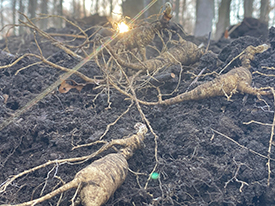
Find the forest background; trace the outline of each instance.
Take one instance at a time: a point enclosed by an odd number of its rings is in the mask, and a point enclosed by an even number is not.
[[[251,17],[259,19],[270,26],[275,25],[275,0],[172,0],[174,13],[173,21],[181,24],[187,33],[197,36],[205,36],[212,30],[212,39],[219,39],[227,28],[242,21],[244,17]],[[63,0],[0,0],[0,27],[2,28],[8,24],[18,24],[20,19],[25,18],[19,12],[27,14],[29,18],[36,18],[42,15],[60,15],[70,19],[79,19],[95,15],[105,16],[111,19],[117,20],[126,17],[132,18],[148,4],[151,0],[71,0],[67,1]],[[36,22],[43,31],[51,27],[60,28],[65,27],[65,21],[59,18],[46,18]],[[29,32],[22,27],[17,27],[11,30],[6,27],[0,30],[0,39],[6,36],[24,34],[22,33]],[[147,10],[141,18],[146,18],[152,15],[160,12],[159,8],[167,1],[159,0],[148,10]]]

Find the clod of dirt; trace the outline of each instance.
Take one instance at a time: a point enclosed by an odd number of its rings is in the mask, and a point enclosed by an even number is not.
[[[245,36],[250,36],[262,39],[262,40],[266,40],[266,39],[268,35],[268,27],[267,23],[263,22],[258,19],[257,19],[250,17],[245,17],[239,26],[236,27],[233,32],[229,35],[231,39],[232,38],[237,38]],[[232,25],[229,29],[229,32],[234,26],[236,25]]]

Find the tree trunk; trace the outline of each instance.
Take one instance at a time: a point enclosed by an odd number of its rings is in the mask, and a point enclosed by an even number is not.
[[[28,11],[30,18],[35,18],[36,14],[35,13],[37,10],[37,0],[29,0],[28,5]]]
[[[72,8],[73,14],[72,15],[75,19],[76,6],[75,8],[76,4],[75,0],[72,0]]]
[[[95,7],[95,13],[99,13],[99,0],[96,0]]]
[[[176,12],[175,20],[178,24],[179,23],[179,19],[180,7],[180,0],[176,0],[175,3],[175,14]]]
[[[1,28],[5,27],[4,26],[4,22],[3,9],[3,0],[1,0],[0,3],[0,12],[1,10],[0,14],[1,24]]]
[[[73,16],[75,19],[79,19],[80,17],[81,12],[80,9],[81,11],[81,6],[79,1],[75,0],[73,0]],[[97,0],[97,4],[98,3],[98,0]],[[95,6],[97,7],[98,5]]]
[[[230,24],[230,8],[231,0],[222,0],[219,7],[219,12],[218,21],[216,25],[216,30],[215,39],[217,40],[221,38],[223,33],[224,33],[226,29]]]
[[[42,0],[40,7],[41,9],[41,13],[47,15],[48,13],[48,0]],[[46,18],[42,18],[40,22],[41,22],[41,26],[40,26],[42,30],[45,30],[47,28],[48,24],[48,19]]]
[[[19,12],[24,13],[24,6],[22,0],[20,0],[19,3]],[[19,35],[22,35],[23,33],[23,28],[21,25],[19,28]],[[24,18],[20,13],[19,18],[19,19],[23,21]]]
[[[123,14],[125,16],[130,16],[128,17],[132,18],[142,10],[147,4],[147,2],[150,0],[139,0],[141,1],[133,0],[124,0],[121,5]],[[148,11],[145,11],[144,15],[142,16],[144,17],[148,16]]]
[[[63,0],[55,0],[56,11],[55,13],[60,16],[63,16]],[[54,25],[58,28],[62,28],[62,26],[63,20],[61,18],[57,18],[55,22],[56,22],[56,25]]]
[[[181,22],[183,26],[185,25],[186,21],[185,17],[186,5],[186,0],[183,0],[182,7],[182,12],[181,10],[182,18],[182,22]]]
[[[13,17],[12,15],[13,20],[13,24],[16,24],[16,8],[17,0],[12,0],[12,13]],[[16,35],[16,30],[14,27],[13,31],[13,35]]]
[[[152,0],[131,0],[124,0],[126,1],[122,1],[122,8],[123,14],[124,16],[128,16],[132,18],[146,7]],[[164,7],[163,1],[159,0],[151,6],[148,10],[146,10],[141,18],[146,18],[152,15],[155,15],[159,13],[163,5]]]
[[[210,34],[208,33],[212,31],[212,21],[214,17],[214,0],[197,0],[196,3],[196,20],[194,34],[196,36],[204,36]]]
[[[59,10],[58,8],[58,14],[61,16],[63,16],[63,0],[59,0],[59,4],[58,6]]]
[[[83,0],[82,5],[83,3],[82,7],[83,5],[83,13],[84,17],[86,17],[86,13],[85,0]]]
[[[253,1],[255,0],[244,0],[244,5],[243,3],[244,7],[244,17],[252,17],[253,9]]]
[[[103,14],[104,16],[108,16],[109,14],[108,7],[105,6],[108,4],[108,0],[104,0],[102,1],[101,2],[101,8],[105,8],[103,10]]]
[[[269,0],[261,0],[260,15],[260,20],[262,20],[264,22],[268,23],[269,19]]]

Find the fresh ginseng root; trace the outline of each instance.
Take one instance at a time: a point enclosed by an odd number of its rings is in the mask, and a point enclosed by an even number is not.
[[[137,134],[130,137],[129,138],[112,140],[111,143],[120,145],[124,147],[117,153],[109,154],[93,162],[89,165],[83,169],[78,172],[73,180],[67,183],[59,188],[44,196],[34,200],[16,205],[17,206],[25,206],[34,205],[40,203],[53,197],[56,195],[66,191],[73,188],[78,188],[82,205],[87,206],[100,206],[107,202],[110,197],[116,190],[124,181],[127,175],[128,171],[128,166],[127,159],[133,155],[134,150],[141,148],[143,146],[143,142],[145,135],[147,132],[147,128],[143,123],[138,123],[134,126],[137,130]],[[6,204],[5,206],[11,206]]]
[[[194,89],[188,92],[183,93],[173,98],[167,99],[159,103],[161,104],[170,105],[185,101],[192,100],[197,100],[204,99],[217,96],[228,96],[228,100],[233,94],[238,92],[250,94],[255,95],[269,95],[271,92],[267,91],[251,87],[252,77],[251,73],[248,68],[239,67],[229,71],[228,73],[221,75],[212,81],[203,84],[198,86]]]
[[[155,71],[158,69],[168,66],[179,64],[179,63],[183,65],[189,65],[199,61],[200,57],[204,54],[204,49],[200,48],[199,48],[193,43],[180,38],[180,39],[177,44],[169,49],[165,52],[156,57],[143,62],[131,63],[127,62],[113,51],[113,49],[108,45],[107,47],[108,49],[120,65],[130,68],[134,70]]]

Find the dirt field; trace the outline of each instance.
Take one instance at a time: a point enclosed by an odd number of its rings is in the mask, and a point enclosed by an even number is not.
[[[158,138],[148,131],[145,141],[145,148],[138,150],[128,162],[131,170],[123,184],[106,204],[119,206],[142,205],[225,205],[247,205],[268,206],[275,205],[275,168],[274,141],[271,150],[270,159],[270,179],[268,179],[268,151],[274,113],[274,96],[264,96],[261,101],[255,96],[237,93],[229,101],[224,97],[217,97],[196,101],[190,101],[168,106],[147,106],[141,104],[141,108]],[[131,101],[118,91],[111,87],[109,94],[111,104],[108,110],[108,90],[95,89],[95,85],[87,85],[80,92],[73,88],[67,93],[59,93],[57,88],[21,115],[15,118],[13,122],[0,131],[0,184],[4,183],[9,177],[49,161],[88,155],[99,149],[102,144],[72,150],[73,146],[97,141],[104,132],[108,124],[114,122],[130,105]],[[253,87],[275,87],[274,75],[275,57],[275,28],[271,28],[266,43],[260,38],[246,36],[235,39],[223,39],[217,42],[211,42],[210,48],[213,52],[205,54],[188,72],[182,72],[179,88],[172,96],[185,92],[194,79],[192,73],[197,74],[205,68],[203,73],[218,72],[230,61],[249,45],[256,46],[263,43],[271,44],[271,48],[261,54],[257,54],[251,64],[252,70],[271,75],[267,76],[253,72]],[[45,64],[33,65],[14,75],[20,69],[37,62],[36,58],[26,57],[10,68],[0,69],[0,123],[4,122],[58,79],[62,71]],[[34,199],[46,194],[62,184],[57,177],[68,183],[77,172],[95,160],[116,150],[111,148],[90,160],[80,164],[53,164],[35,171],[17,179],[0,194],[0,204],[17,204]],[[12,56],[0,53],[0,66],[10,64],[18,57],[26,53],[39,54],[32,34],[18,37],[9,37],[8,46],[3,39],[0,43],[1,52],[7,45]],[[135,133],[134,124],[143,121],[134,103],[127,113],[112,126],[102,140],[118,139]],[[45,57],[49,57],[49,61],[71,69],[81,61],[69,55],[46,40],[36,36]],[[169,94],[176,88],[181,68],[178,64],[166,69],[175,74],[175,78],[163,82],[160,87],[162,94]],[[92,59],[78,70],[91,78],[103,74],[97,65]],[[157,90],[151,87],[136,91],[138,99],[157,102]],[[76,190],[70,190],[63,194],[60,205],[70,205]],[[189,90],[204,82],[216,78],[215,74],[200,77],[197,82],[191,86]],[[159,179],[146,181],[157,163],[156,170],[160,175]],[[48,33],[71,33],[70,27],[59,30],[52,28]],[[56,196],[40,205],[56,205],[60,196]],[[223,73],[239,65],[240,61],[236,59]],[[197,44],[208,40],[186,37]],[[70,79],[84,83],[78,76],[72,75]],[[253,120],[267,124],[265,125],[255,123],[243,124]],[[57,40],[64,41],[65,37],[60,36]],[[161,44],[156,37],[155,45]],[[81,40],[76,40],[73,44],[78,44]],[[268,70],[264,67],[274,67]]]

